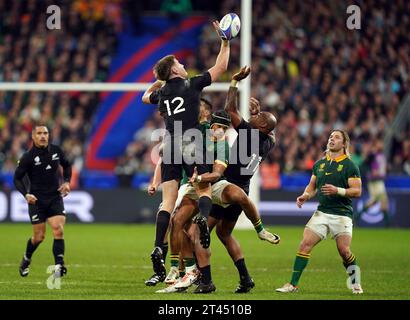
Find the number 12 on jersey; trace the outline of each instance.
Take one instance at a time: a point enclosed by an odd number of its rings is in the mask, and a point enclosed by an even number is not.
[[[176,97],[170,101],[172,102],[170,103],[168,99],[163,102],[165,103],[167,110],[168,116],[170,116],[173,114],[177,114],[185,111],[185,108],[183,107],[184,103],[184,99],[181,97]],[[172,104],[173,107],[176,103],[177,105],[172,111],[171,108],[171,104]]]

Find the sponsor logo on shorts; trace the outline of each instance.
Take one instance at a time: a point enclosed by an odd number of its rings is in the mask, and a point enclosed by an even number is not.
[[[34,222],[39,221],[39,218],[37,214],[32,216],[32,221]]]

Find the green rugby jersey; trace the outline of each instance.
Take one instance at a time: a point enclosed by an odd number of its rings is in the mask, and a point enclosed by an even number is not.
[[[226,139],[220,140],[213,140],[207,139],[206,134],[206,130],[210,129],[210,122],[202,122],[200,125],[204,140],[204,146],[205,150],[204,155],[206,156],[205,160],[207,161],[209,168],[209,172],[212,172],[214,163],[222,164],[226,167],[228,166],[229,158],[229,145]],[[209,159],[213,159],[213,163],[208,163]],[[226,178],[222,177],[221,180]]]
[[[184,169],[182,169],[182,178],[180,182],[180,186],[181,186],[188,183],[189,179]]]
[[[360,173],[358,168],[351,159],[349,159],[345,154],[333,160],[332,161],[328,155],[315,163],[313,169],[313,175],[316,176],[316,185],[319,202],[318,210],[330,214],[352,217],[353,211],[351,198],[343,197],[338,195],[326,196],[321,193],[321,187],[326,184],[331,184],[337,187],[349,189],[348,180],[350,178],[356,178],[360,179]]]

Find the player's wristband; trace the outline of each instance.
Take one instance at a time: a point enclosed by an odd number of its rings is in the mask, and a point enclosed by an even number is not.
[[[343,188],[338,187],[337,190],[337,194],[340,196],[345,197],[346,195],[346,190],[347,189]]]
[[[230,86],[233,87],[235,87],[236,89],[238,81],[236,80],[231,80]]]
[[[196,177],[196,182],[199,182],[197,183],[201,182],[202,178],[202,176],[200,175]]]
[[[308,192],[304,192],[304,195],[307,195],[308,199],[312,198],[311,197],[309,193]]]

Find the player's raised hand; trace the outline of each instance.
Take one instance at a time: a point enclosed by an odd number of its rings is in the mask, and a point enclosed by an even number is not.
[[[64,197],[68,195],[71,189],[70,188],[70,184],[67,182],[64,183],[60,186],[58,190],[60,193],[62,197]]]
[[[35,204],[38,199],[32,194],[26,194],[25,196],[27,203],[32,205]]]
[[[213,26],[216,31],[218,35],[221,39],[223,41],[228,41],[225,34],[220,27],[219,23],[218,21],[214,21],[213,23],[212,21]]]
[[[194,170],[192,177],[190,178],[188,182],[191,184],[195,183],[196,181],[197,183],[198,174],[197,167],[195,167]]]
[[[249,75],[251,71],[250,67],[246,66],[245,66],[241,68],[239,72],[236,73],[232,76],[232,80],[239,81],[243,80],[244,79]]]
[[[260,113],[260,101],[253,97],[251,97],[250,100],[249,110],[251,115],[256,115],[256,114]]]

